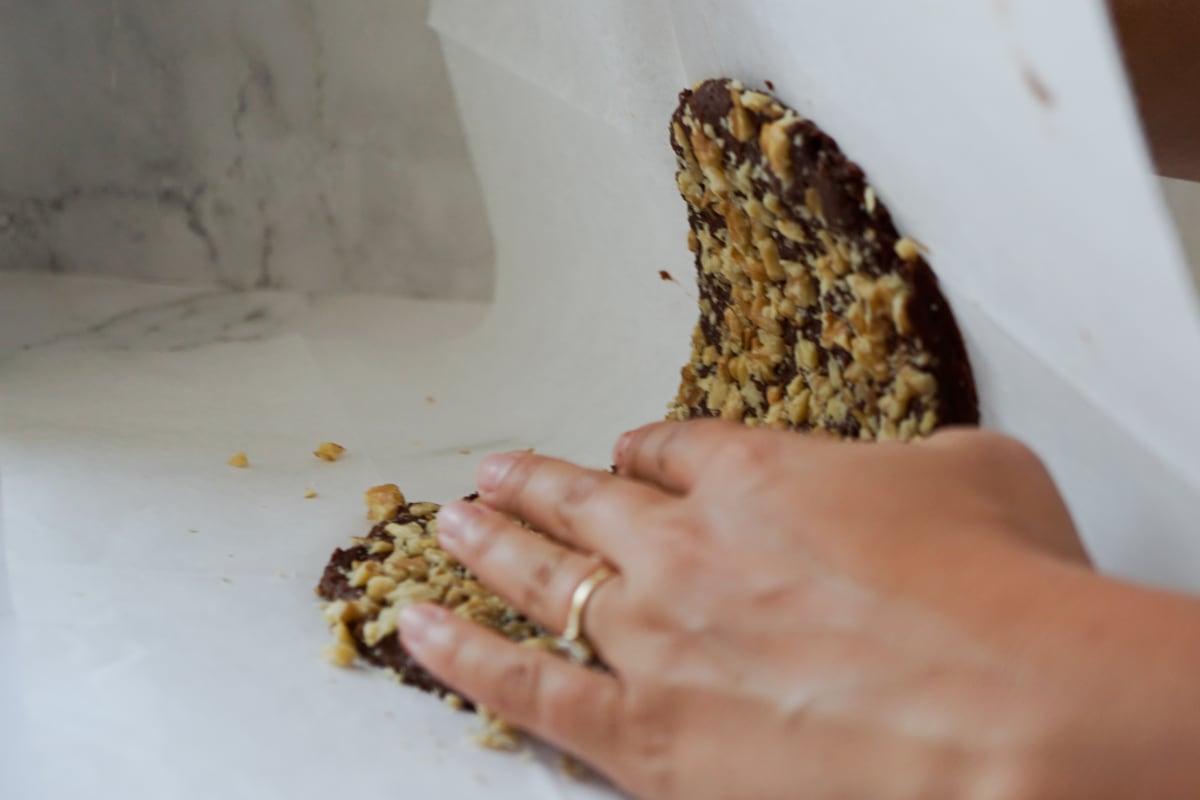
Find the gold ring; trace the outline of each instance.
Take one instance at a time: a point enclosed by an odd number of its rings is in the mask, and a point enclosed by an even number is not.
[[[573,592],[566,627],[558,645],[576,662],[585,664],[593,660],[593,652],[583,633],[584,614],[591,597],[600,585],[618,574],[606,564],[600,564],[597,568],[582,580]]]

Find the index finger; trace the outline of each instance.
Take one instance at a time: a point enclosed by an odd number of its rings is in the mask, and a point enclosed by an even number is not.
[[[479,467],[478,482],[481,499],[491,508],[513,514],[531,524],[534,528],[582,551],[598,554],[619,566],[630,543],[637,538],[638,521],[663,505],[674,502],[674,498],[651,486],[604,472],[587,469],[565,461],[519,451],[487,458]]]
[[[627,433],[618,441],[614,449],[614,460],[619,474],[659,486],[670,492],[681,494],[689,492],[698,480],[702,471],[707,468],[734,436],[750,433],[748,429],[733,422],[713,420],[695,420],[686,422],[662,422],[651,424]]]

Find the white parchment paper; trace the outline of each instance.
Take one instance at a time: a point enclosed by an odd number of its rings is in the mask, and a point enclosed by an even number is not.
[[[826,127],[864,167],[905,230],[926,243],[968,339],[988,423],[1026,437],[1046,457],[1103,567],[1161,585],[1200,587],[1200,540],[1189,527],[1197,499],[1197,431],[1185,414],[1198,380],[1195,296],[1154,184],[1100,1],[965,0],[958,3],[609,1],[586,4],[438,1],[433,8],[499,252],[497,300],[492,310],[374,298],[261,297],[262,316],[243,298],[143,298],[111,321],[40,341],[0,363],[2,506],[16,657],[0,667],[21,675],[29,736],[4,732],[6,756],[27,739],[47,797],[593,796],[606,790],[567,782],[552,766],[480,752],[464,741],[465,717],[366,672],[336,672],[315,658],[327,636],[310,591],[331,548],[365,529],[359,495],[370,484],[395,480],[414,498],[447,500],[468,490],[475,461],[485,452],[529,446],[603,467],[620,430],[659,417],[674,390],[695,314],[684,210],[675,190],[666,126],[679,87],[714,74],[775,83],[781,96]],[[317,463],[308,452],[326,438],[351,448],[342,463]],[[251,456],[247,471],[223,463],[237,449]],[[72,318],[71,302],[54,301],[44,311]]]

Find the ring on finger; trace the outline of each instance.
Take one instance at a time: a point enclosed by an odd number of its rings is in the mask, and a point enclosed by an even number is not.
[[[619,574],[607,564],[601,563],[578,584],[572,595],[566,626],[562,635],[558,641],[559,647],[574,661],[581,664],[587,664],[594,659],[594,651],[584,632],[584,618],[587,607],[595,591],[604,583]]]

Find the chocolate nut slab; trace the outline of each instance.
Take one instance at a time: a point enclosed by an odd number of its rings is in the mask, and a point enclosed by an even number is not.
[[[367,501],[376,523],[367,536],[355,538],[351,547],[335,550],[315,591],[324,602],[324,615],[334,635],[334,643],[325,651],[330,661],[345,667],[359,659],[374,666],[391,670],[399,681],[454,700],[455,707],[471,708],[470,702],[456,699],[447,687],[412,659],[401,643],[397,626],[399,612],[410,604],[433,601],[452,609],[458,615],[496,631],[514,641],[549,647],[554,640],[535,624],[480,584],[464,566],[438,546],[436,516],[439,506],[434,503],[408,503],[398,488],[391,484],[367,490]]]
[[[916,240],[901,236],[865,176],[815,124],[770,96],[731,80],[707,80],[682,93],[671,123],[671,140],[678,162],[677,184],[688,208],[689,240],[699,281],[700,315],[676,400],[670,405],[669,418],[722,417],[754,426],[824,432],[846,439],[909,440],[925,436],[940,426],[978,423],[976,392],[966,354],[954,317]]]

